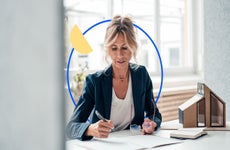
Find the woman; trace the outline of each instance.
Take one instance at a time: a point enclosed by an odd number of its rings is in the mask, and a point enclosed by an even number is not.
[[[107,54],[111,59],[112,63],[107,69],[87,76],[83,90],[70,121],[67,126],[67,136],[72,139],[89,140],[95,137],[102,138],[106,138],[111,131],[117,131],[129,128],[131,124],[141,125],[143,134],[151,134],[160,126],[162,119],[159,111],[154,102],[152,83],[149,75],[145,67],[140,65],[130,63],[131,57],[136,58],[137,45],[136,36],[132,20],[129,17],[115,16],[112,20],[107,28],[105,38],[105,47]],[[98,111],[106,120],[101,120],[94,111]],[[87,121],[90,116],[90,121]]]

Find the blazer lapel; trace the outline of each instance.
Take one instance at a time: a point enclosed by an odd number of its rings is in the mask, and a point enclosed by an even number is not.
[[[111,108],[112,94],[112,66],[110,66],[106,71],[105,69],[104,76],[104,80],[102,80],[102,82],[103,96],[104,102],[105,118],[110,119]]]
[[[133,64],[130,64],[130,69],[132,81],[132,86],[133,100],[135,115],[135,116],[133,120],[133,122],[136,122],[137,118],[140,114],[141,110],[139,106],[140,106],[140,89],[141,91],[140,86],[142,84],[138,83],[141,81],[140,80],[138,76],[135,72],[135,68],[133,67],[136,67],[131,65]]]

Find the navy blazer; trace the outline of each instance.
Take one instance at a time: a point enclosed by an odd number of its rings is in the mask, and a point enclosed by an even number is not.
[[[84,135],[89,125],[98,121],[100,119],[95,115],[95,110],[98,110],[105,118],[110,119],[111,106],[112,96],[112,66],[108,67],[108,68],[102,71],[91,74],[87,76],[85,82],[83,90],[72,116],[68,124],[66,129],[67,136],[71,139],[89,140],[94,137]],[[152,82],[148,73],[145,67],[143,66],[130,63],[129,67],[131,75],[132,83],[132,87],[134,106],[135,115],[133,121],[132,119],[132,124],[142,125],[144,119],[144,115],[149,118],[153,120],[157,123],[157,127],[159,127],[161,123],[162,119],[161,114],[156,106],[155,116],[153,119],[154,109],[154,105],[152,100],[153,98],[153,91]],[[90,121],[87,121],[90,115]],[[122,116],[127,114],[121,114]]]

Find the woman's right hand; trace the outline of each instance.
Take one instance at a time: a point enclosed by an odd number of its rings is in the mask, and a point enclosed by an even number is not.
[[[114,127],[114,126],[111,120],[109,120],[106,122],[102,120],[99,120],[99,121],[95,123],[90,125],[87,130],[86,133],[87,136],[91,136],[99,138],[107,138],[109,134]]]

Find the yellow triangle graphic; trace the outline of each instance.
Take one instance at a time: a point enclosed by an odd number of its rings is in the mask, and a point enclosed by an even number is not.
[[[77,25],[75,25],[72,30],[71,32],[71,36],[70,38],[73,48],[77,51],[82,54],[90,54],[88,53],[92,52],[92,48],[91,47],[81,32]]]

